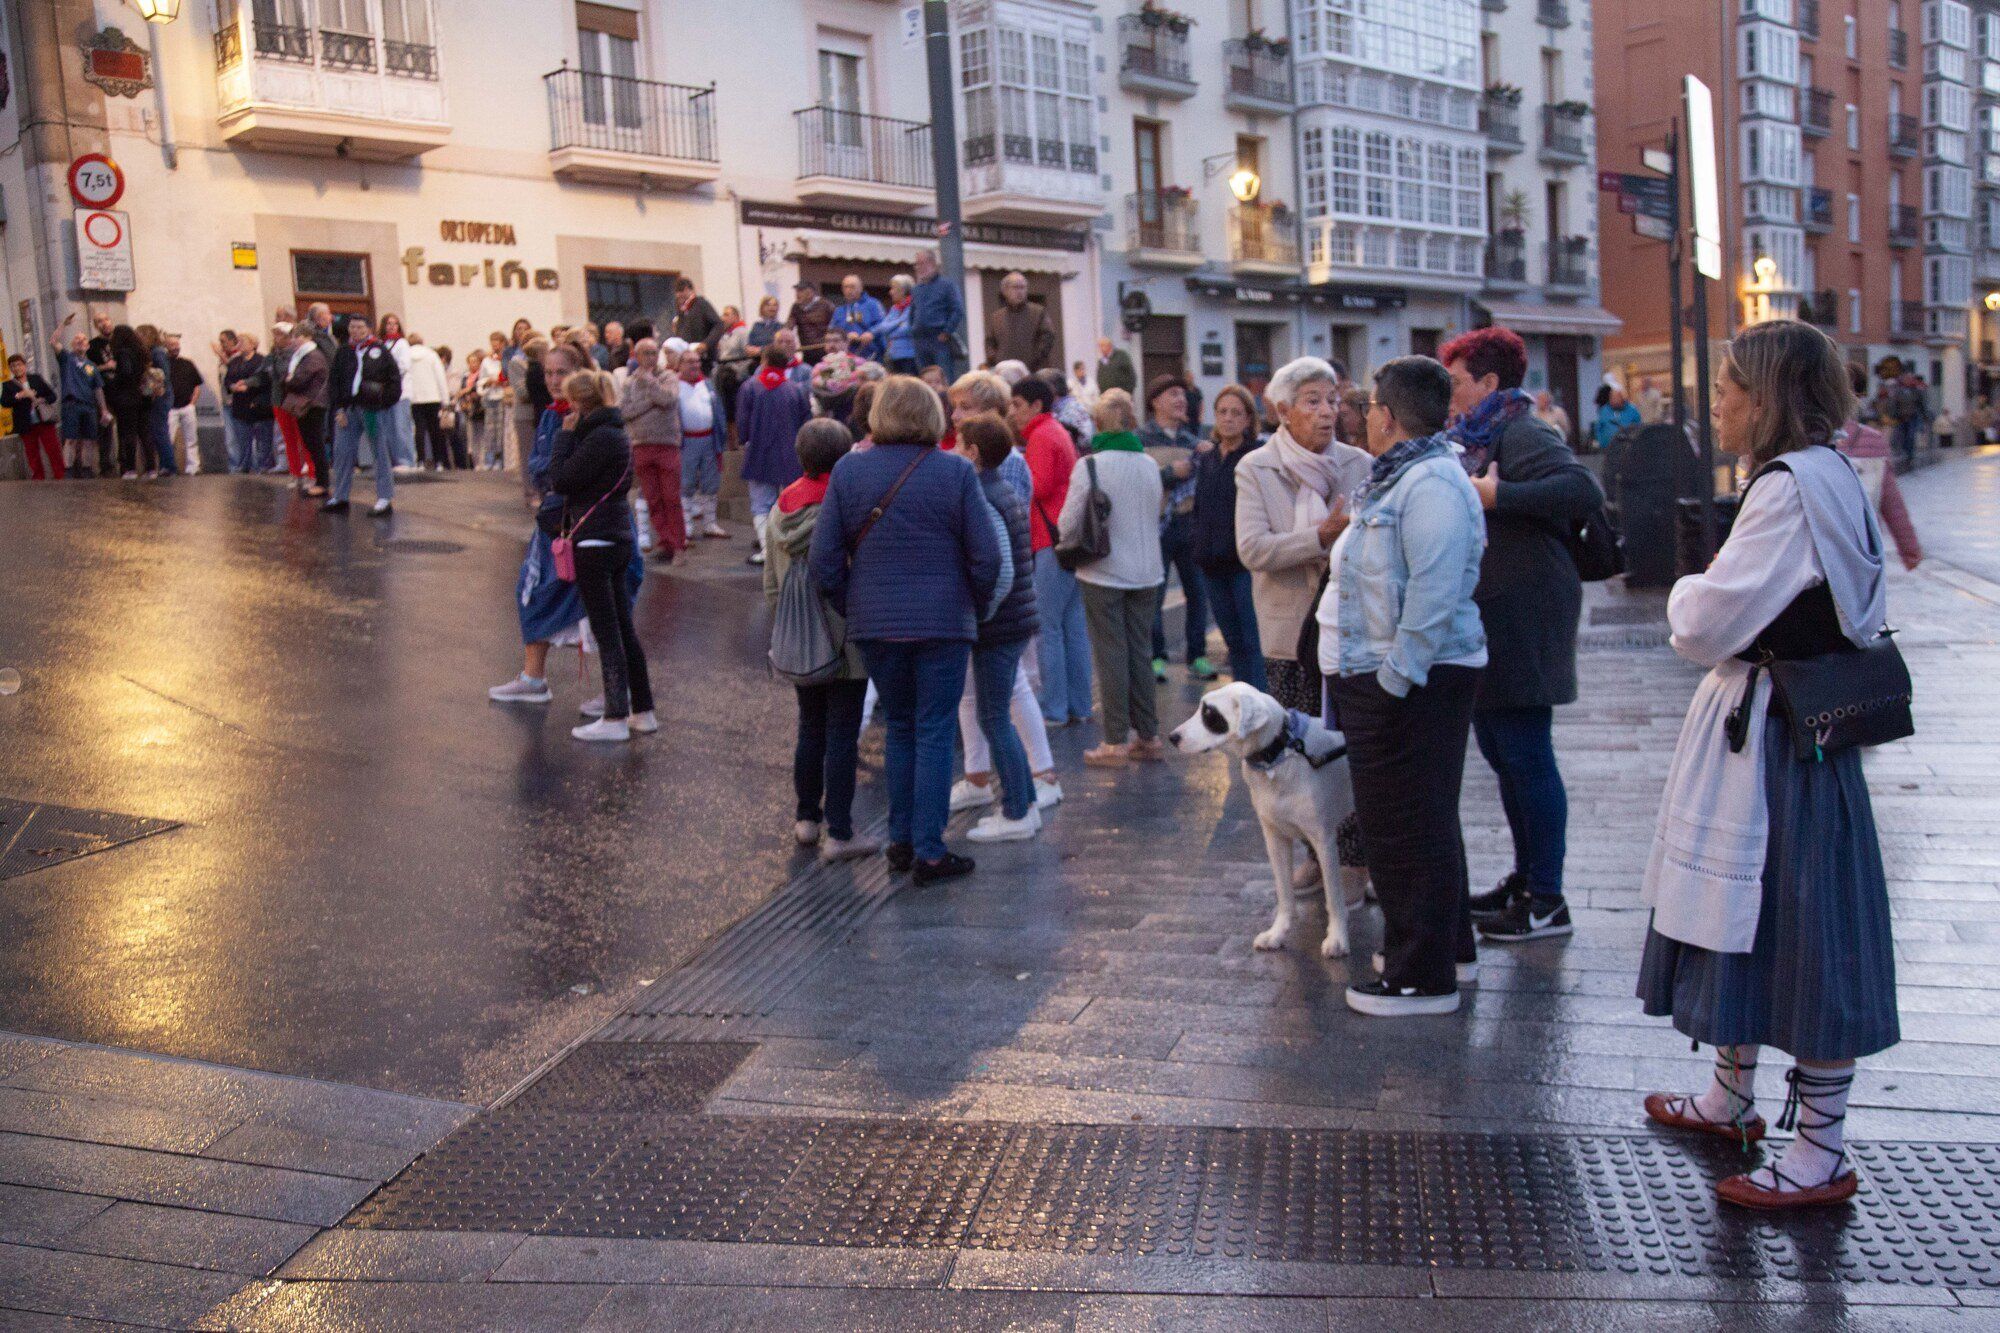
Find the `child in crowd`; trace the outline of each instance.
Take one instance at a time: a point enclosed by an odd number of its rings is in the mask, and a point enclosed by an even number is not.
[[[816,411],[821,415],[844,422],[849,419],[854,393],[860,381],[862,361],[847,350],[848,342],[847,334],[839,329],[829,329],[825,337],[825,354],[812,370],[810,385]]]

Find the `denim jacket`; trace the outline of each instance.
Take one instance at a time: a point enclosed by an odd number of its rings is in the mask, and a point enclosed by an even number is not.
[[[1385,691],[1400,698],[1426,683],[1432,666],[1484,654],[1486,636],[1472,595],[1478,581],[1485,542],[1485,524],[1477,493],[1441,436],[1429,448],[1389,478],[1356,507],[1339,574],[1339,650],[1342,675],[1374,672]]]

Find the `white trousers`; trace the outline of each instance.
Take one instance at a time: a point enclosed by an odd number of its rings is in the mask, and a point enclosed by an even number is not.
[[[193,474],[200,471],[200,461],[198,445],[197,408],[191,403],[184,407],[169,409],[169,433],[186,473]]]
[[[1010,699],[1012,720],[1027,752],[1031,773],[1038,775],[1054,770],[1054,762],[1039,701],[1029,678],[1025,656],[1018,666]],[[959,708],[959,725],[965,752],[965,770],[968,775],[992,775],[993,765],[989,744],[978,722],[976,696],[969,671],[967,683]]]

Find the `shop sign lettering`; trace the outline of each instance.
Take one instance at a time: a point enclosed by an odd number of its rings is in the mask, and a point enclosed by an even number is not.
[[[482,286],[490,288],[553,291],[559,289],[559,273],[551,268],[529,269],[516,259],[499,262],[489,258],[474,262],[426,262],[424,247],[411,246],[404,251],[402,261],[408,283],[414,285],[425,284],[438,287],[461,287]]]
[[[439,225],[441,240],[448,242],[514,246],[516,242],[515,230],[511,224],[457,220],[442,220]]]

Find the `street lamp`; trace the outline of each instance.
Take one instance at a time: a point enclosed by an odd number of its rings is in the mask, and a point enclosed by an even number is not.
[[[129,0],[143,19],[149,23],[166,24],[175,21],[179,15],[181,5],[179,0]]]
[[[2000,312],[2000,291],[1994,291],[1987,294],[1983,299],[1984,306],[1988,312]]]
[[[1235,198],[1241,203],[1248,204],[1256,200],[1260,192],[1261,180],[1257,172],[1248,167],[1240,167],[1229,177],[1228,185]]]

